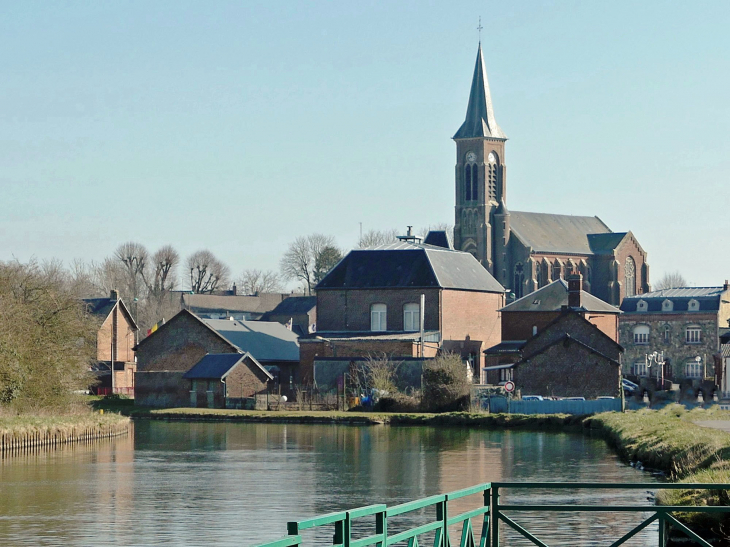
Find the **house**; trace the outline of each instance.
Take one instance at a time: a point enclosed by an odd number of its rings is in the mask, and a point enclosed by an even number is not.
[[[696,396],[699,390],[709,397],[721,382],[713,357],[721,352],[721,335],[728,327],[730,316],[730,286],[726,280],[725,285],[713,287],[687,287],[659,290],[624,299],[621,305],[622,314],[619,321],[619,335],[621,344],[626,348],[624,363],[624,376],[651,389],[680,389],[685,396]]]
[[[353,250],[334,267],[317,286],[317,332],[300,339],[303,382],[312,382],[315,359],[331,357],[366,357],[373,354],[384,354],[395,357],[433,357],[442,349],[456,350],[475,367],[481,366],[481,349],[497,344],[500,339],[499,309],[504,305],[504,289],[470,253],[456,251],[445,246],[427,245],[411,234],[401,237],[400,241],[371,249]]]
[[[217,408],[256,408],[256,395],[266,390],[268,382],[274,380],[274,376],[268,371],[249,353],[227,353],[223,354],[207,354],[187,372],[183,375],[183,379],[189,380],[190,407]]]
[[[547,396],[596,398],[602,396],[617,397],[621,396],[621,355],[623,348],[614,340],[586,318],[584,313],[575,308],[565,308],[560,315],[524,344],[521,350],[520,359],[511,366],[515,385],[521,393]]]
[[[136,342],[135,337],[139,329],[132,315],[116,290],[111,290],[109,298],[95,298],[83,299],[88,313],[96,318],[99,322],[96,345],[96,358],[91,368],[97,376],[99,384],[91,387],[92,392],[103,395],[114,393],[134,396],[134,376],[136,369],[134,346]]]
[[[615,233],[599,217],[513,211],[507,209],[507,171],[505,158],[507,137],[496,121],[482,50],[480,43],[473,75],[465,119],[453,138],[456,145],[454,247],[472,253],[503,286],[509,287],[518,299],[577,270],[583,275],[583,288],[592,295],[617,306],[624,297],[649,292],[649,269],[646,253],[630,231]]]
[[[186,406],[190,403],[189,381],[182,376],[189,371],[207,354],[231,354],[248,353],[275,378],[269,387],[278,391],[279,385],[283,394],[289,394],[293,386],[299,382],[299,347],[297,335],[279,323],[256,321],[240,321],[229,319],[203,319],[184,309],[136,346],[138,370],[136,375],[135,396],[138,404],[150,406]]]
[[[292,296],[282,301],[272,310],[263,314],[261,321],[272,321],[287,325],[300,336],[305,335],[316,330],[316,304],[317,300],[315,296]]]
[[[620,310],[583,290],[582,276],[579,272],[568,276],[568,281],[558,279],[532,293],[514,301],[501,309],[501,322],[502,342],[486,350],[486,367],[482,371],[481,384],[497,384],[511,379],[512,367],[507,366],[520,360],[523,356],[523,349],[529,340],[538,334],[562,315],[567,308],[572,310],[593,325],[612,340],[618,344],[618,321]]]

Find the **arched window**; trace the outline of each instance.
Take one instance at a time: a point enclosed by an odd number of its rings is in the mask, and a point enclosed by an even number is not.
[[[702,342],[702,328],[698,325],[688,325],[685,329],[685,342],[688,344],[698,344]]]
[[[523,264],[519,263],[515,265],[514,276],[514,284],[513,291],[516,298],[520,298],[523,296],[524,274],[524,269]]]
[[[635,263],[632,257],[627,257],[624,270],[625,276],[625,296],[629,297],[636,295],[636,268]]]
[[[472,165],[472,199],[476,201],[479,199],[478,185],[479,179],[478,170],[476,165]]]
[[[371,331],[387,331],[387,308],[386,304],[378,303],[371,305]]]
[[[472,179],[471,174],[471,165],[467,164],[465,167],[465,201],[471,201],[472,197],[471,196],[472,183],[471,182]]]
[[[691,299],[688,304],[688,310],[691,311],[698,311],[700,310],[700,306],[698,301],[694,299]]]
[[[420,330],[420,305],[417,303],[406,303],[403,307],[403,319],[404,331],[411,331],[411,332]]]
[[[669,343],[671,340],[671,327],[670,325],[666,325],[664,326],[663,335],[663,339],[665,343]]]
[[[537,287],[540,288],[544,286],[543,270],[542,266],[539,262],[536,266],[535,276]]]
[[[562,265],[558,259],[557,258],[553,264],[552,270],[552,277],[553,281],[555,281],[562,278]]]
[[[636,325],[633,330],[634,344],[641,345],[645,345],[649,344],[650,327],[647,325]]]
[[[496,201],[497,199],[499,180],[498,181],[499,173],[499,159],[496,153],[493,150],[488,156],[488,166],[486,175],[488,179],[486,184],[489,194],[489,198]]]
[[[673,303],[670,299],[665,299],[662,303],[662,311],[673,311]]]

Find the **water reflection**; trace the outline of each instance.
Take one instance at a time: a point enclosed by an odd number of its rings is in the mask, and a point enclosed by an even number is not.
[[[133,435],[90,445],[77,445],[25,455],[16,455],[0,459],[0,545],[249,545],[285,535],[285,521],[378,502],[390,505],[489,481],[647,481],[649,477],[618,462],[602,441],[575,435],[442,428],[271,424],[172,423],[135,422]],[[640,515],[591,514],[556,516],[522,514],[514,516],[549,543],[577,545],[575,532],[596,537],[596,544],[606,543],[607,536],[618,538],[630,528],[628,522],[639,522]],[[611,491],[578,494],[572,491],[529,495],[505,492],[504,502],[597,503],[648,503],[644,492],[618,493]],[[453,503],[452,513],[471,507],[480,500],[478,496]],[[648,544],[647,532],[632,545]],[[401,519],[405,527],[420,515]],[[331,530],[319,536],[331,541]],[[511,539],[509,545],[530,544]]]

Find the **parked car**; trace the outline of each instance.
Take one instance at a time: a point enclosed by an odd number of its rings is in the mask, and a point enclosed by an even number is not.
[[[543,396],[537,395],[523,395],[522,398],[523,401],[528,400],[536,401],[534,400],[540,401],[544,400]]]
[[[578,401],[584,401],[586,400],[585,397],[567,397],[563,400]]]
[[[609,396],[599,396],[595,399],[600,400],[611,400],[615,399],[615,397]]]
[[[626,379],[622,379],[622,386],[625,393],[632,394],[636,391],[638,390],[639,386],[633,382],[630,381]]]

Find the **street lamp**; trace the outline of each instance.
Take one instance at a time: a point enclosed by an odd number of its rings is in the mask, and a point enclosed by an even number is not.
[[[655,351],[650,354],[645,354],[645,360],[647,368],[650,370],[654,364],[661,367],[661,389],[664,390],[664,368],[665,362],[663,350],[662,352]],[[657,379],[659,379],[659,373],[657,373]]]

